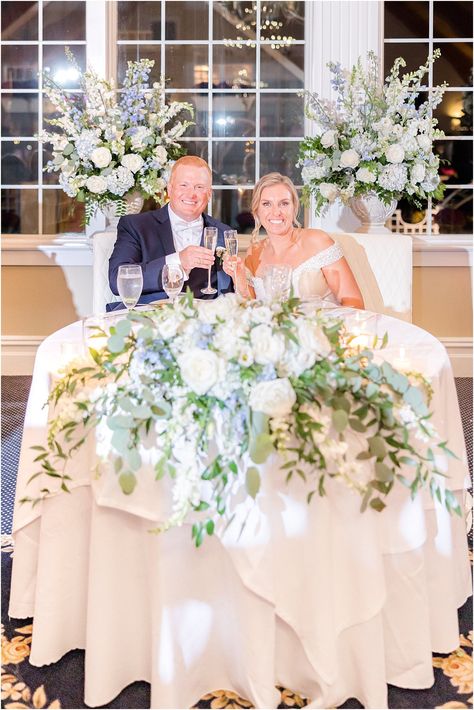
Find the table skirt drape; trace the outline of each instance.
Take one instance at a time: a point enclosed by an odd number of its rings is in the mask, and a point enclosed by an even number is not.
[[[395,553],[367,551],[365,569],[360,567],[370,537],[351,540],[340,532],[342,526],[326,527],[326,536],[306,542],[296,534],[283,550],[271,545],[272,554],[259,554],[258,565],[241,563],[217,537],[209,538],[197,551],[193,546],[188,525],[157,535],[149,533],[150,522],[133,514],[96,504],[90,486],[79,486],[69,494],[44,501],[41,517],[15,533],[15,554],[22,562],[14,567],[9,614],[16,618],[35,617],[30,663],[39,666],[55,662],[71,649],[85,649],[85,702],[92,707],[108,703],[133,680],[150,681],[152,708],[189,708],[207,692],[220,688],[233,690],[260,708],[278,707],[277,683],[310,698],[310,708],[334,707],[355,696],[367,708],[387,708],[387,683],[407,688],[427,688],[434,682],[431,652],[450,652],[459,645],[457,611],[471,592],[464,525],[460,518],[440,519],[435,510],[426,511],[426,538],[416,549]],[[381,518],[375,514],[359,518],[371,537]],[[355,554],[359,573],[350,565],[338,570],[339,562]],[[317,499],[312,505],[332,507],[329,501]]]

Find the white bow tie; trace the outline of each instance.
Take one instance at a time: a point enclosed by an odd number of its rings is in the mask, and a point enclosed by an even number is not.
[[[203,227],[203,221],[201,217],[195,220],[190,222],[180,219],[174,220],[174,228],[177,232],[181,233],[187,230],[190,230],[194,232],[201,232]]]

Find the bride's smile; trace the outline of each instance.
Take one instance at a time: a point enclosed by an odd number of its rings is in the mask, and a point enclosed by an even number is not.
[[[291,193],[287,187],[283,184],[269,186],[264,188],[262,192],[260,202],[258,208],[258,212],[261,223],[267,234],[270,238],[273,236],[280,237],[291,237],[294,224],[295,210]]]

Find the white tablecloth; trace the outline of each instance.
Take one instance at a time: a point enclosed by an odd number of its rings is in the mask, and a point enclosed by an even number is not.
[[[391,492],[386,511],[359,513],[360,497],[334,482],[326,498],[315,497],[308,507],[304,482],[292,480],[288,487],[275,459],[268,461],[262,472],[262,488],[239,540],[230,528],[225,535],[206,539],[200,550],[193,547],[188,525],[157,536],[148,532],[160,506],[160,485],[141,485],[141,493],[125,496],[108,483],[91,481],[95,453],[89,445],[75,459],[73,493],[52,497],[36,507],[16,504],[14,515],[15,552],[9,613],[14,617],[35,616],[30,662],[35,665],[51,664],[72,648],[86,649],[85,702],[92,706],[106,704],[134,679],[151,682],[153,708],[188,708],[207,692],[221,687],[235,691],[259,707],[276,707],[280,697],[274,686],[279,683],[311,699],[311,707],[334,707],[355,696],[367,707],[387,707],[387,682],[407,688],[425,688],[433,684],[431,652],[450,652],[458,646],[457,609],[472,592],[463,520],[449,515],[424,494],[412,502],[403,486]],[[448,485],[461,498],[468,477],[461,421],[449,359],[442,345],[431,335],[414,326],[389,317],[365,313],[364,332],[389,332],[390,344],[380,355],[397,365],[402,344],[411,368],[420,370],[433,381],[434,425],[460,458],[450,460]],[[47,397],[51,371],[70,343],[81,344],[81,324],[73,324],[49,337],[39,348],[27,410],[18,478],[17,499],[33,492],[37,481],[27,486],[26,481],[37,468],[30,446],[44,441],[47,410],[41,408]],[[338,311],[353,319],[350,308]]]

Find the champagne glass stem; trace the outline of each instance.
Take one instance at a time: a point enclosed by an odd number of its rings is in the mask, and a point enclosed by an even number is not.
[[[208,270],[208,289],[212,288],[211,287],[211,267],[209,267]]]

